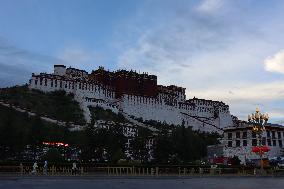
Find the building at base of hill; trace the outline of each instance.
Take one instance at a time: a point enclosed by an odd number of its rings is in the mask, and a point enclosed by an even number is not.
[[[260,141],[252,130],[252,126],[250,126],[247,122],[243,121],[238,121],[235,127],[228,127],[223,129],[224,131],[223,137],[220,145],[208,146],[207,150],[208,152],[208,158],[212,159],[220,157],[232,157],[236,156],[240,159],[243,164],[251,160],[256,160],[260,158],[258,154],[251,151],[254,146],[258,146]],[[267,124],[265,127],[265,131],[263,132],[261,142],[263,146],[269,146],[270,151],[264,154],[263,158],[269,158],[280,157],[284,155],[284,150],[283,146],[284,142],[284,126],[276,124]]]

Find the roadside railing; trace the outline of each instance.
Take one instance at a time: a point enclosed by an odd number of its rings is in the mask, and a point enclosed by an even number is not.
[[[94,176],[182,176],[235,176],[252,176],[257,174],[257,169],[253,168],[241,167],[232,167],[214,168],[210,167],[186,166],[136,166],[109,166],[79,165],[76,169],[72,169],[72,165],[52,165],[45,169],[41,166],[38,167],[34,173],[32,165],[25,165],[21,164],[17,166],[0,166],[0,175],[38,175],[61,176],[70,176],[74,175],[81,176],[87,175]],[[284,169],[278,169],[270,168],[266,170],[266,175],[284,175]]]

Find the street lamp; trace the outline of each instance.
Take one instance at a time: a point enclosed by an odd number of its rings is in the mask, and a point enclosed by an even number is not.
[[[265,125],[266,125],[269,118],[268,114],[264,114],[260,113],[259,109],[257,108],[255,113],[248,115],[248,122],[252,127],[252,132],[254,132],[255,133],[258,140],[259,144],[257,144],[257,150],[253,149],[254,152],[258,153],[260,157],[261,173],[263,173],[263,159],[262,161],[263,154],[269,150],[267,147],[262,146],[262,135],[265,130]]]

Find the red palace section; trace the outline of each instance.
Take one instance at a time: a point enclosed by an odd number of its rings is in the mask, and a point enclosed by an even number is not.
[[[142,96],[154,97],[158,94],[157,76],[153,75],[149,75],[145,73],[141,74],[138,73],[133,71],[120,70],[112,72],[105,70],[102,66],[98,69],[93,71],[92,72],[89,76],[89,81],[93,82],[102,83],[100,84],[111,86],[115,90],[117,97],[119,97],[124,94],[129,94],[133,95]]]

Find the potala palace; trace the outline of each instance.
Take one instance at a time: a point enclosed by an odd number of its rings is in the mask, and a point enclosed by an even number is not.
[[[91,119],[89,108],[91,106],[98,106],[106,109],[110,109],[116,113],[121,113],[126,117],[137,119],[141,118],[144,120],[153,120],[175,125],[184,125],[187,127],[191,127],[195,130],[208,131],[206,132],[219,131],[224,127],[233,126],[232,117],[229,110],[229,106],[222,102],[195,98],[186,100],[185,88],[172,85],[169,86],[157,85],[157,76],[144,73],[140,74],[134,71],[118,70],[113,72],[106,70],[102,67],[92,71],[90,74],[86,71],[60,65],[54,65],[54,73],[50,74],[45,73],[33,74],[29,82],[29,88],[39,90],[45,92],[49,92],[59,90],[63,90],[74,95],[75,100],[78,101],[83,110],[86,121],[90,123]]]

